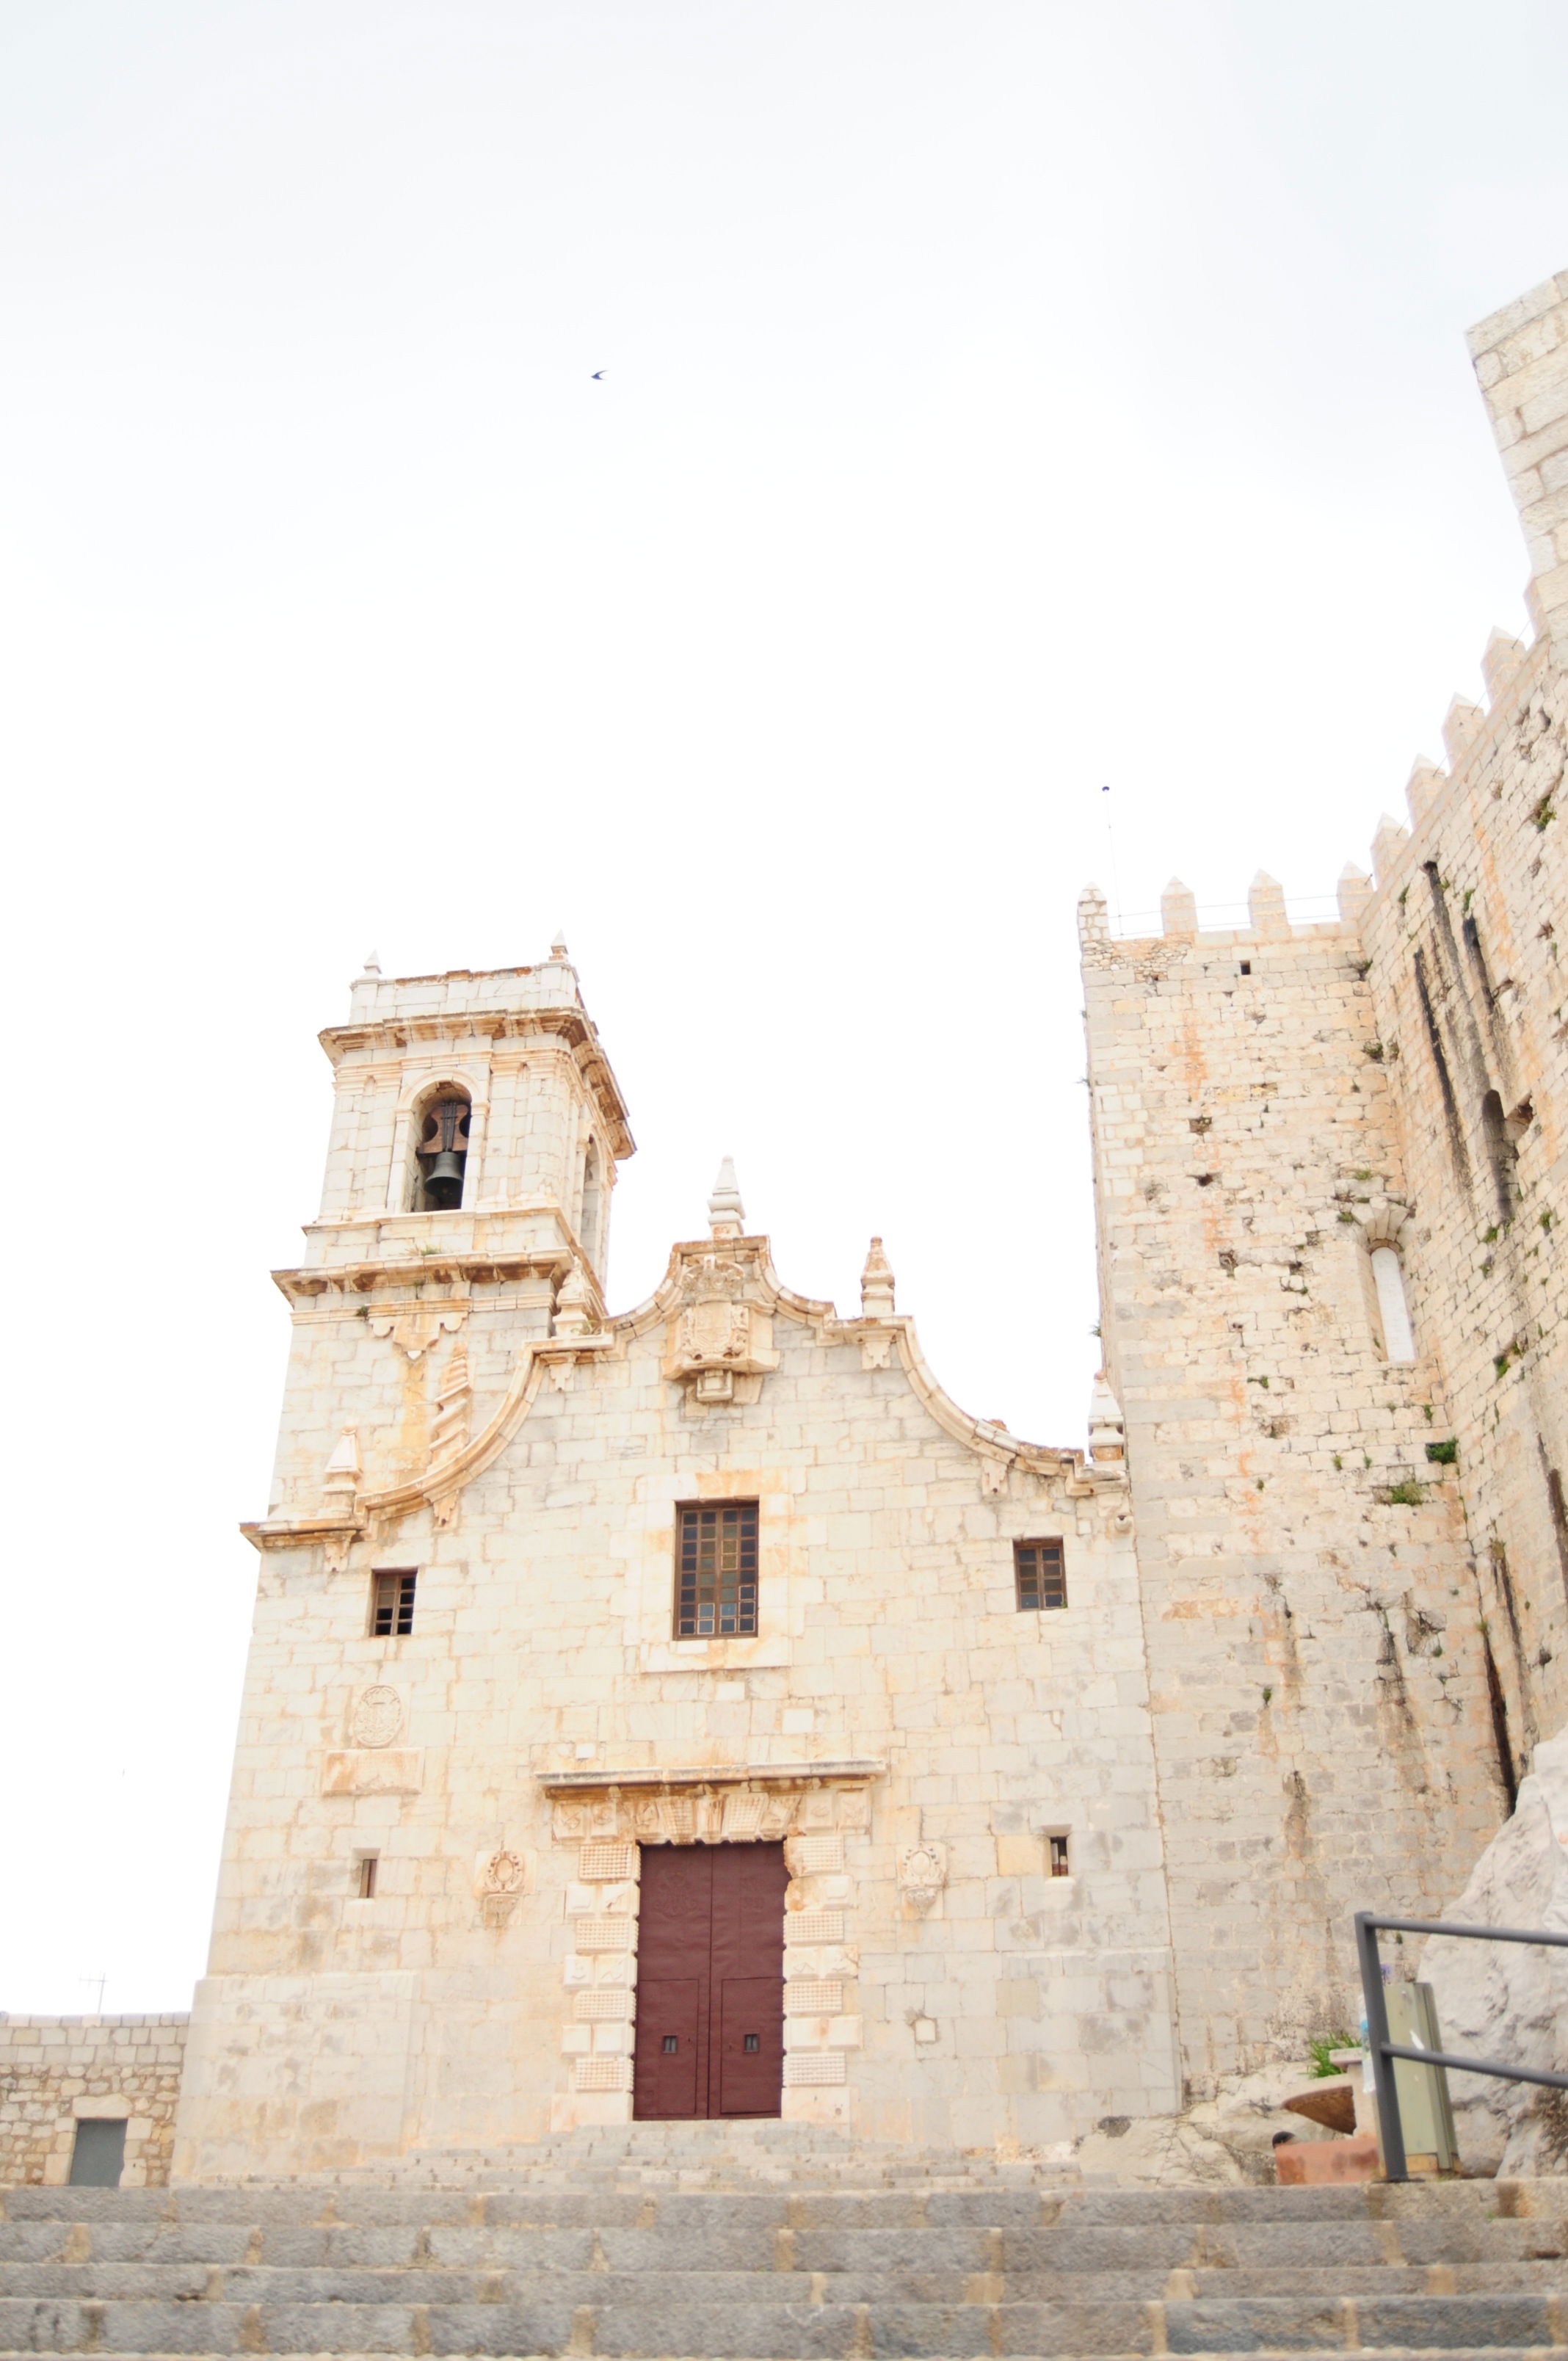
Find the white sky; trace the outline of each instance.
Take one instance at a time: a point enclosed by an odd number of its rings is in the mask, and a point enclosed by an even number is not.
[[[182,2006],[203,1961],[256,1560],[235,1528],[264,1508],[286,1325],[268,1269],[296,1259],[324,1149],[329,1071],[314,1043],[372,944],[389,973],[528,961],[564,927],[640,1138],[615,1202],[611,1298],[647,1294],[728,1151],[787,1285],[852,1306],[868,1234],[880,1229],[935,1372],[964,1406],[1047,1442],[1081,1441],[1095,1318],[1072,902],[1089,874],[1108,885],[1107,799],[1123,909],[1149,910],[1174,869],[1211,905],[1239,900],[1258,864],[1311,897],[1365,848],[1496,622],[1521,631],[1524,555],[1462,341],[1468,324],[1568,262],[1568,16],[1551,0],[12,0],[0,19],[4,731],[17,858],[5,931],[16,1045],[7,1146],[13,1536],[0,1614],[0,2007],[75,2010]]]

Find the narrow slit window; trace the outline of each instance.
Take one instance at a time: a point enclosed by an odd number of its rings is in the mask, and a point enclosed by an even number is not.
[[[1063,1544],[1061,1539],[1044,1539],[1014,1543],[1014,1561],[1017,1607],[1020,1611],[1064,1609],[1068,1604]]]
[[[373,1852],[357,1855],[356,1864],[356,1892],[357,1898],[368,1900],[374,1897],[377,1892],[378,1856]]]
[[[412,1631],[417,1570],[379,1570],[373,1575],[369,1636],[408,1636]]]
[[[675,1636],[682,1638],[755,1635],[757,1629],[758,1563],[758,1505],[755,1501],[683,1507],[677,1510],[677,1546]]]
[[[1396,1249],[1384,1244],[1372,1249],[1371,1264],[1387,1358],[1391,1365],[1407,1365],[1415,1362],[1416,1353],[1400,1258]]]
[[[1071,1875],[1069,1838],[1064,1833],[1048,1837],[1048,1861],[1049,1872],[1052,1877],[1067,1877]]]

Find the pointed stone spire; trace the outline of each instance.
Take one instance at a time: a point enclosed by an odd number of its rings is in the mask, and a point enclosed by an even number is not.
[[[863,1318],[889,1319],[894,1316],[894,1275],[883,1251],[882,1238],[873,1235],[861,1279],[861,1312]]]
[[[1102,1368],[1095,1377],[1091,1389],[1089,1423],[1089,1445],[1091,1457],[1098,1463],[1119,1462],[1124,1457],[1124,1423],[1120,1407],[1111,1388],[1105,1372]]]
[[[1481,661],[1481,667],[1490,706],[1495,709],[1508,684],[1528,653],[1523,643],[1495,626],[1490,635]]]
[[[1359,932],[1372,895],[1371,878],[1353,863],[1346,862],[1338,881],[1337,895],[1339,915],[1343,924]]]
[[[1197,910],[1195,895],[1179,878],[1171,877],[1161,896],[1162,931],[1167,938],[1192,939],[1197,933]]]
[[[1375,875],[1379,885],[1385,884],[1404,849],[1410,842],[1410,830],[1386,812],[1381,818],[1372,845]]]
[[[558,929],[551,943],[551,959],[565,961],[568,958],[567,945],[563,931]]]
[[[1291,931],[1282,885],[1261,868],[1253,879],[1248,896],[1249,921],[1252,931],[1261,939],[1278,939],[1288,936]]]
[[[1485,709],[1456,695],[1452,700],[1442,727],[1442,734],[1451,769],[1457,768],[1470,746],[1482,732],[1486,719]]]
[[[1105,897],[1098,884],[1090,882],[1081,891],[1078,902],[1078,921],[1080,944],[1109,939],[1108,914]]]
[[[590,1333],[594,1326],[592,1298],[582,1268],[575,1263],[559,1288],[553,1320],[553,1334],[557,1336],[576,1336]]]
[[[1424,756],[1417,756],[1406,789],[1406,800],[1413,827],[1420,828],[1441,795],[1450,783],[1449,774]]]
[[[326,1464],[323,1488],[329,1513],[349,1516],[354,1515],[362,1468],[356,1425],[350,1424],[344,1429]]]
[[[744,1234],[745,1210],[740,1193],[732,1159],[727,1156],[722,1159],[707,1207],[711,1234],[717,1239],[739,1238]]]
[[[379,977],[382,972],[379,963],[378,951],[372,949],[366,956],[363,972],[366,976]]]

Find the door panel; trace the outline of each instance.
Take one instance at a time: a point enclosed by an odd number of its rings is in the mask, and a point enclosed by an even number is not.
[[[783,2032],[782,1983],[771,1977],[730,1978],[718,1984],[718,2094],[712,2113],[728,2116],[777,2114],[782,2078]]]
[[[699,2052],[699,1980],[639,1982],[636,2053],[634,2075],[634,2112],[639,2118],[690,2117],[697,2114]]]
[[[783,1952],[785,1869],[782,1844],[642,1848],[633,2111],[637,2116],[776,2115],[780,2112],[783,2057]]]

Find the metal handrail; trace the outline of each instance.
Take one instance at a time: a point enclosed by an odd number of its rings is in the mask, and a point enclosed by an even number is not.
[[[1377,1936],[1382,1931],[1568,1948],[1568,1934],[1387,1917],[1368,1912],[1357,1912],[1354,1920],[1367,2025],[1367,2046],[1371,2055],[1386,2179],[1404,2182],[1409,2177],[1393,2060],[1397,2059],[1568,2090],[1568,2075],[1396,2044],[1390,2039]]]

